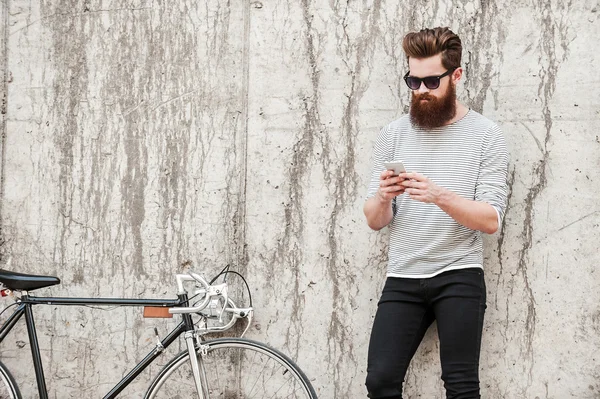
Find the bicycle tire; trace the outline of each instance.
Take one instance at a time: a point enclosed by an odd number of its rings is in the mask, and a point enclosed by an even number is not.
[[[238,399],[263,398],[318,399],[310,382],[302,370],[288,357],[277,350],[259,342],[243,338],[222,338],[204,342],[208,347],[207,354],[202,359],[207,378],[210,399]],[[198,398],[190,364],[188,351],[183,351],[167,364],[154,379],[146,394],[144,399],[183,398]]]
[[[17,385],[14,379],[6,366],[0,361],[0,399],[21,399],[21,395]]]

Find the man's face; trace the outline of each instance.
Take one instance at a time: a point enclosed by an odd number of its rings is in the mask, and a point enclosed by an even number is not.
[[[459,68],[451,74],[440,79],[438,88],[432,89],[427,88],[423,82],[418,89],[412,91],[412,96],[410,112],[411,120],[417,125],[423,128],[428,129],[444,126],[456,115],[456,82],[461,78],[462,70]],[[448,70],[442,65],[441,54],[435,56],[423,59],[409,58],[410,76],[420,78],[443,75]]]

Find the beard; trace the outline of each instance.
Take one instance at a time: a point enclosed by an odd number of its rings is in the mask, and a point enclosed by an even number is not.
[[[446,125],[456,114],[456,88],[452,81],[451,81],[444,95],[438,98],[428,93],[416,94],[413,90],[410,111],[410,118],[413,123],[422,128],[427,129],[437,128]]]

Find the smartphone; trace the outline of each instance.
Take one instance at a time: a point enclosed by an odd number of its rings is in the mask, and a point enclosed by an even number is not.
[[[401,173],[406,173],[406,170],[404,166],[403,161],[398,160],[396,161],[384,162],[384,166],[389,170],[393,170],[394,171],[394,175],[397,175]]]

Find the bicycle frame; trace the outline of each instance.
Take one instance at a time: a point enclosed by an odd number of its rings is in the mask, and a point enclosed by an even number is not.
[[[188,307],[188,298],[187,293],[179,293],[177,299],[140,299],[118,298],[81,298],[59,297],[41,297],[31,296],[24,292],[20,299],[16,309],[0,328],[0,344],[24,314],[25,316],[40,399],[48,399],[48,395],[45,380],[42,362],[32,308],[35,305],[52,305],[75,306],[97,305],[104,306],[139,306],[168,307]],[[195,329],[190,313],[182,313],[183,320],[162,340],[119,382],[102,399],[113,399],[124,389],[151,363],[182,334]],[[187,339],[189,345],[191,340]]]

